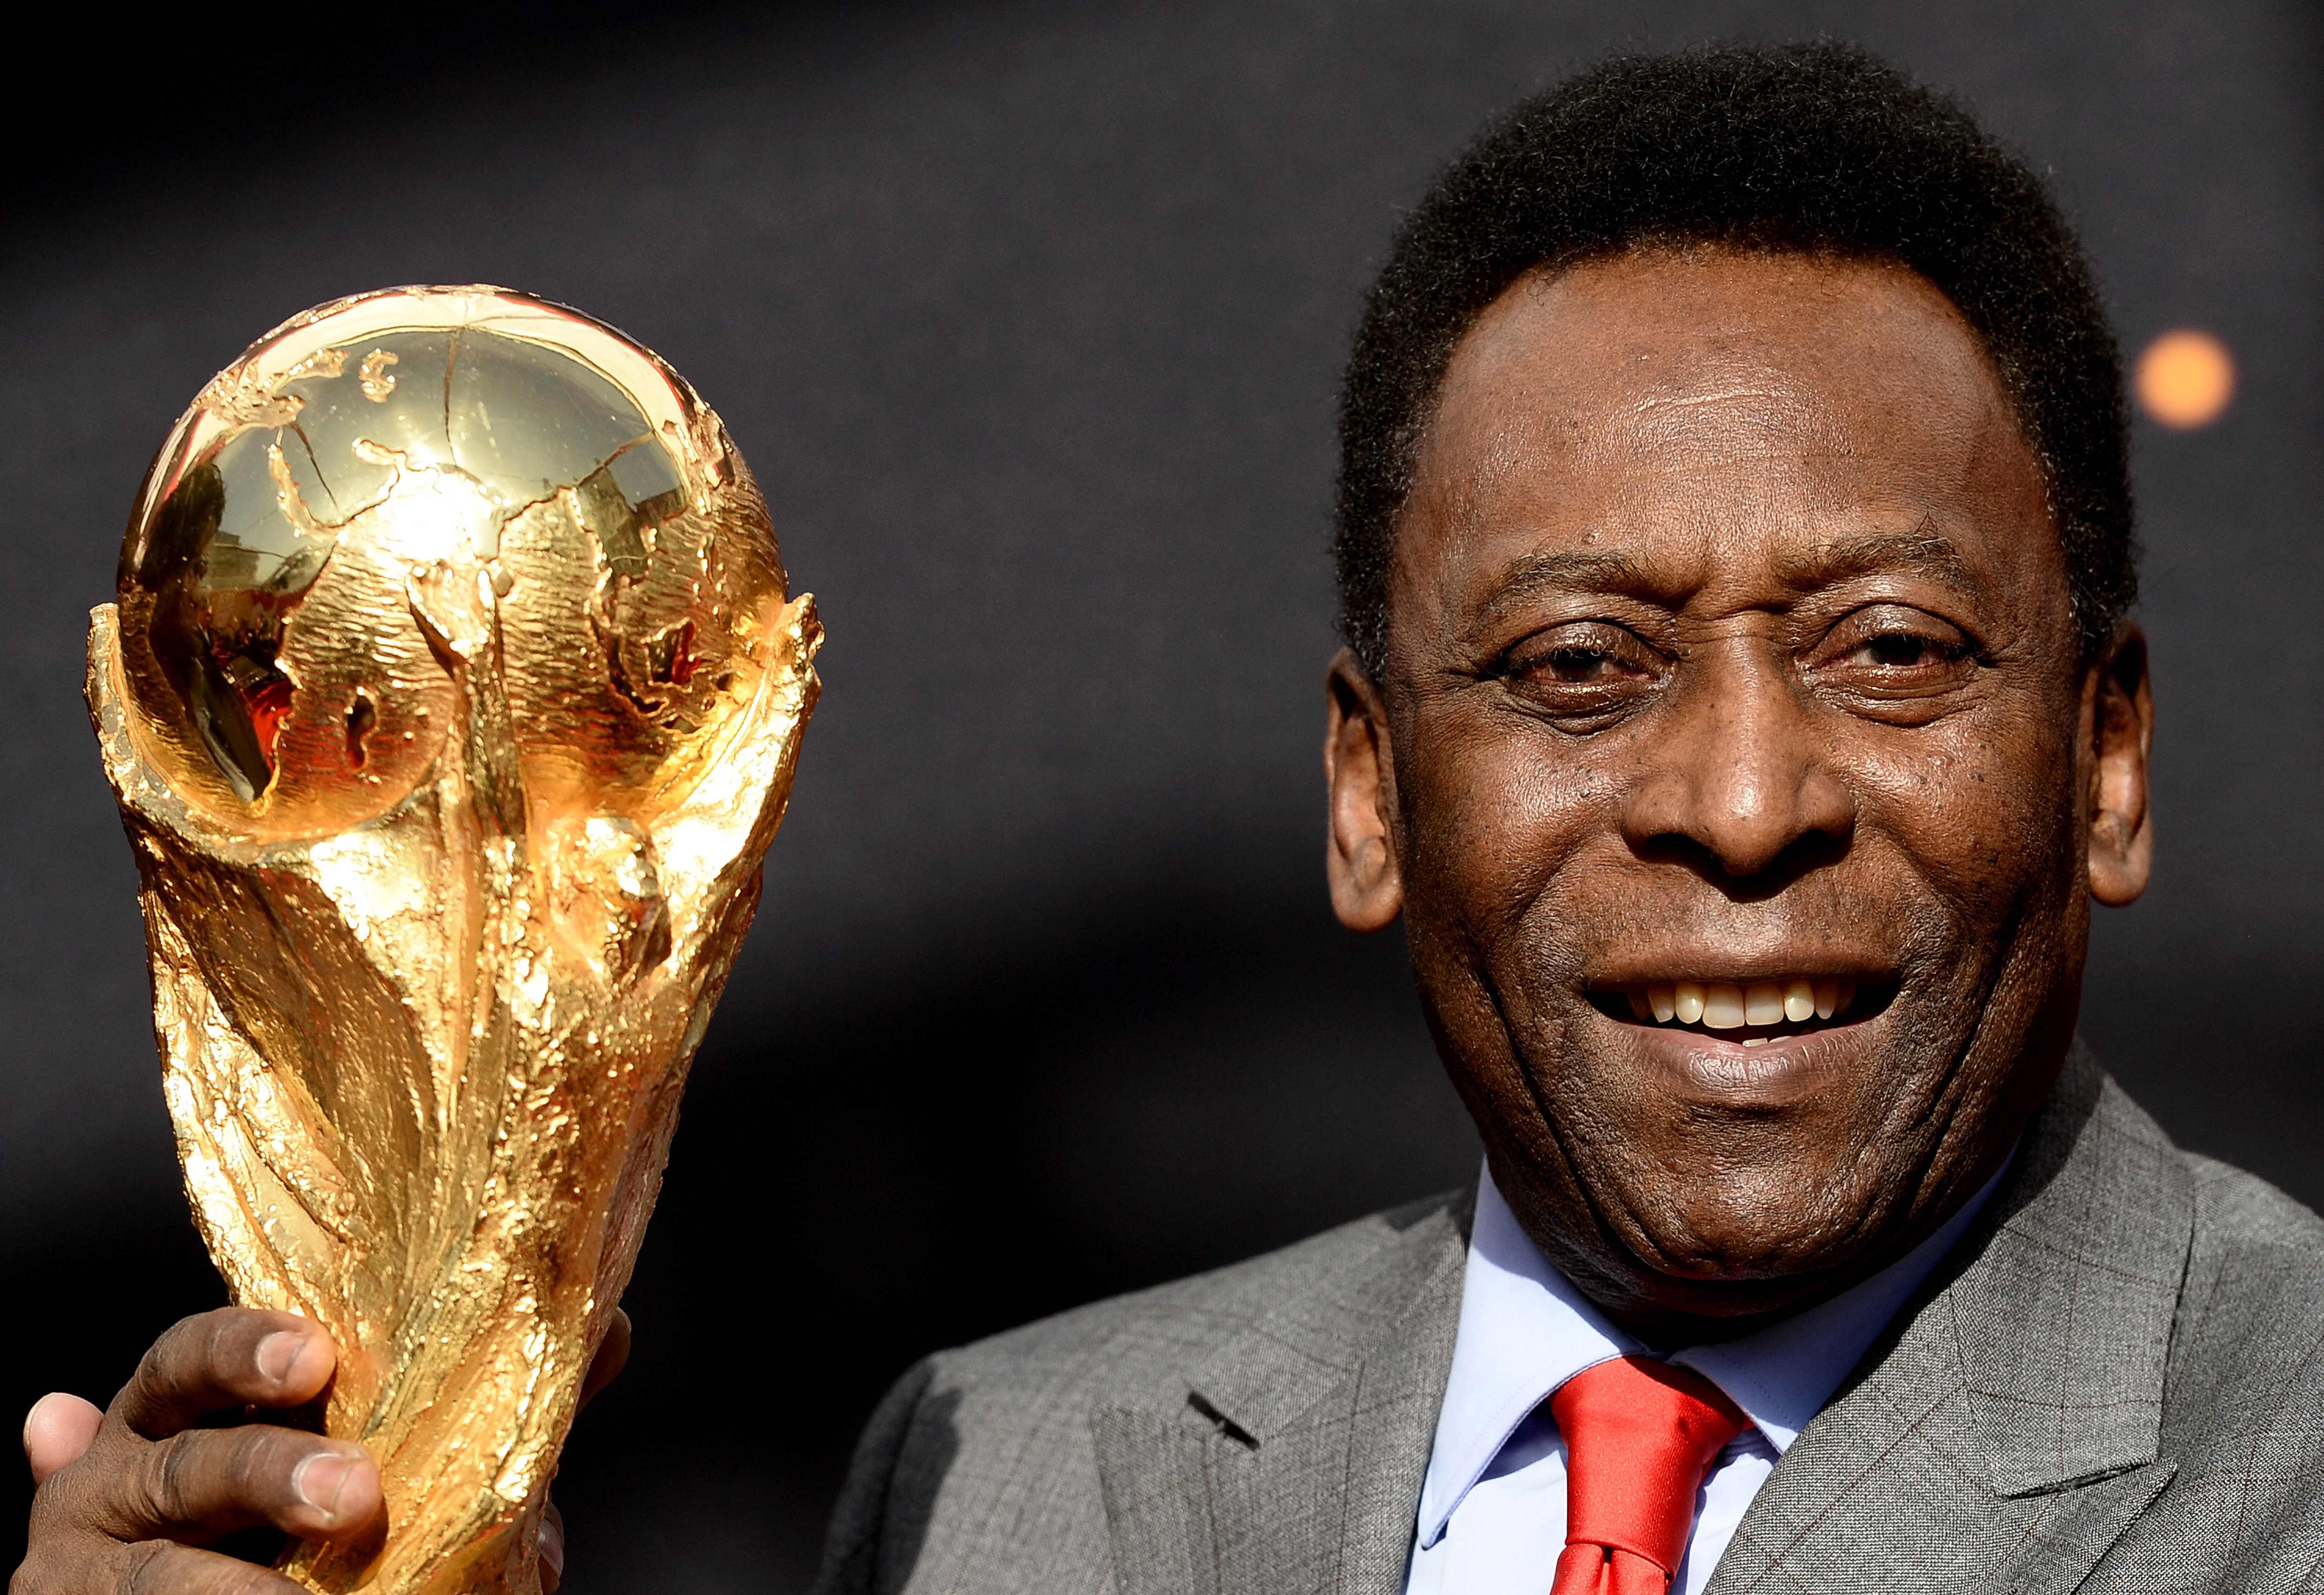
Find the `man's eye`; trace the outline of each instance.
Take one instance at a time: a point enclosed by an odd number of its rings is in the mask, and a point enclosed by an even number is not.
[[[1612,655],[1600,650],[1580,647],[1560,647],[1550,651],[1544,662],[1546,669],[1561,682],[1574,685],[1586,685],[1605,679],[1618,673],[1618,664]]]
[[[1863,662],[1887,668],[1908,668],[1935,664],[1950,664],[1960,657],[1961,650],[1929,637],[1914,633],[1894,632],[1870,638],[1857,650]]]
[[[1535,638],[1512,651],[1499,672],[1513,691],[1555,715],[1595,719],[1619,710],[1654,683],[1657,657],[1641,640],[1623,628],[1605,622],[1566,626]]]
[[[1861,693],[1874,699],[1918,699],[1948,693],[1975,674],[1977,648],[1969,637],[1940,617],[1904,605],[1883,605],[1859,612],[1834,630],[1819,653],[1822,663],[1810,667],[1834,687]]]

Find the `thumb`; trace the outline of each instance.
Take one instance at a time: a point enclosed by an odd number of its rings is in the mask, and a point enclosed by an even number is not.
[[[53,1392],[37,1401],[27,1414],[22,1439],[36,1487],[60,1469],[78,1460],[92,1444],[104,1417],[100,1409],[88,1401],[68,1393]]]
[[[632,1322],[625,1312],[616,1306],[613,1314],[605,1334],[585,1375],[576,1406],[585,1406],[622,1372],[630,1356],[632,1339]]]

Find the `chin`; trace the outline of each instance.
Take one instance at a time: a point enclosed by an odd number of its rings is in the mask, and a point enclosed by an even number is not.
[[[1851,1269],[1895,1214],[1884,1211],[1888,1191],[1855,1189],[1839,1170],[1825,1170],[1822,1158],[1804,1157],[1752,1171],[1724,1164],[1703,1169],[1672,1169],[1647,1190],[1628,1193],[1618,1205],[1635,1250],[1651,1270],[1675,1282],[1728,1291],[1738,1286],[1779,1286],[1784,1281],[1807,1281]]]
[[[1592,1224],[1628,1264],[1630,1289],[1660,1297],[1658,1307],[1711,1317],[1748,1316],[1803,1304],[1900,1254],[1937,1221],[1954,1185],[1978,1163],[1987,1102],[1969,1036],[1921,1033],[1898,983],[1868,982],[1858,1003],[1828,1020],[1769,1024],[1738,1036],[1614,1016],[1593,1002],[1571,1018],[1546,1068],[1526,1067],[1536,1118],[1513,1172],[1545,1198],[1542,1228]]]

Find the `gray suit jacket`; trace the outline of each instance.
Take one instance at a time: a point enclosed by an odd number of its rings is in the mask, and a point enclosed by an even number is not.
[[[2324,1590],[2324,1222],[2257,1179],[2180,1150],[2079,1048],[2005,1185],[1971,1231],[1774,1470],[1716,1571],[1711,1592]],[[1083,1309],[920,1363],[896,1387],[868,1426],[838,1508],[818,1587],[829,1595],[865,1591],[1398,1595],[1454,1339],[1466,1247],[1467,1203],[1455,1196],[1381,1214],[1235,1268]]]

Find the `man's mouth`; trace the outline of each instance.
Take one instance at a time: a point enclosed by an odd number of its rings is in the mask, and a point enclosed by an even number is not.
[[[1752,1047],[1786,1037],[1809,1035],[1868,1017],[1894,995],[1894,982],[1865,982],[1841,977],[1803,976],[1745,981],[1690,980],[1630,984],[1591,992],[1592,1003],[1610,1017],[1655,1027],[1694,1031]]]

